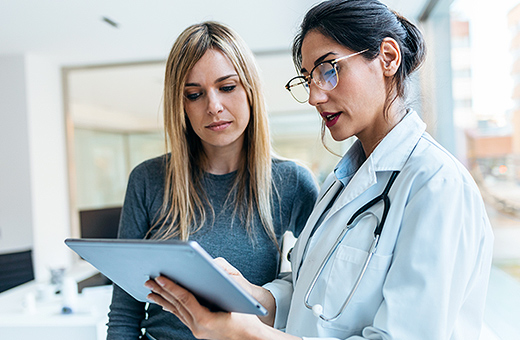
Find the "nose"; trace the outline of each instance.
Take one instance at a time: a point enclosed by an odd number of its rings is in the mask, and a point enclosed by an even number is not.
[[[218,94],[212,91],[208,94],[208,106],[207,108],[208,114],[212,115],[216,115],[220,114],[223,110],[223,106]]]
[[[309,86],[309,98],[308,103],[313,106],[317,106],[327,101],[328,97],[325,91],[320,88],[313,82],[311,82]]]

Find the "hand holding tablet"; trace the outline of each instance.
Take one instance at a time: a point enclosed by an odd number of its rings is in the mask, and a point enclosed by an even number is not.
[[[192,241],[186,242],[173,240],[163,241],[116,239],[68,239],[64,242],[79,255],[138,301],[147,302],[147,296],[151,291],[144,286],[146,281],[162,275],[170,279],[193,293],[201,303],[213,310],[219,310],[252,314],[263,316],[267,314],[267,310],[247,292],[223,269],[215,264],[211,256],[197,243]]]

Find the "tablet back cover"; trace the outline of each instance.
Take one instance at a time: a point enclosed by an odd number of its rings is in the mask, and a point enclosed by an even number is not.
[[[147,296],[151,291],[143,286],[147,280],[162,275],[171,279],[192,292],[200,302],[211,309],[262,315],[266,315],[267,311],[241,287],[221,268],[213,263],[210,255],[194,241],[185,242],[172,240],[166,241],[115,239],[68,239],[64,242],[79,255],[138,301],[148,302]]]

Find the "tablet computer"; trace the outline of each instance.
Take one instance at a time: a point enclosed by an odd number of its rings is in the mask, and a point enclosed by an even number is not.
[[[66,245],[76,252],[79,256],[90,263],[103,274],[137,300],[143,302],[149,302],[146,297],[151,291],[143,285],[147,280],[152,279],[161,275],[167,277],[192,292],[202,304],[213,310],[219,310],[252,314],[264,316],[268,311],[247,292],[226,272],[219,266],[213,263],[212,258],[196,241],[185,242],[173,240],[164,241],[119,239],[70,239],[65,240]]]

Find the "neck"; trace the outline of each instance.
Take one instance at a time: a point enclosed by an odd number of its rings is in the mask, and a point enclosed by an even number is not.
[[[239,168],[243,153],[242,149],[230,148],[215,148],[205,148],[206,164],[204,170],[209,173],[217,175],[221,175],[229,173],[235,171]]]
[[[365,134],[357,136],[361,143],[363,147],[366,157],[368,158],[378,145],[395,126],[403,119],[406,114],[406,110],[403,105],[401,101],[396,100],[392,106],[387,110],[388,114],[386,119],[383,113],[381,113],[378,120],[374,125],[371,131],[369,131]]]

